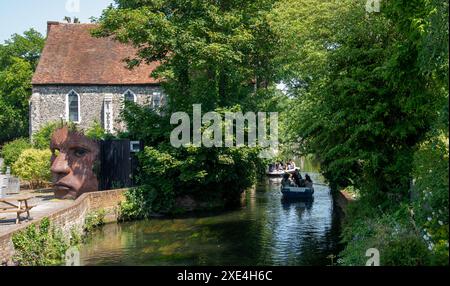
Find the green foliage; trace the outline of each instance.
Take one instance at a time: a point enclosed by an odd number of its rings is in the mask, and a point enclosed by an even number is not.
[[[23,151],[32,147],[28,139],[24,138],[20,138],[13,141],[7,143],[2,147],[1,152],[1,156],[4,160],[4,168],[6,168],[6,166],[12,166],[18,159]]]
[[[90,128],[85,131],[85,135],[89,138],[95,140],[99,140],[104,139],[105,135],[105,131],[101,125],[96,119],[93,124]]]
[[[338,1],[303,1],[288,0],[280,2],[273,19],[276,31],[284,31],[283,48],[289,58],[281,56],[280,62],[284,64],[282,74],[291,84],[291,93],[298,98],[293,111],[298,119],[290,121],[291,140],[295,142],[299,139],[304,154],[314,154],[319,158],[322,172],[333,188],[353,186],[370,195],[375,203],[399,203],[407,197],[411,176],[414,151],[439,116],[445,102],[444,92],[435,92],[439,85],[431,74],[421,72],[420,61],[417,55],[422,46],[418,44],[420,26],[416,27],[408,13],[420,18],[424,17],[421,9],[426,1],[420,1],[418,8],[405,9],[392,4],[403,1],[391,1],[383,7],[382,13],[367,14],[365,10],[366,1],[354,0]],[[293,24],[286,24],[286,19],[296,18]]]
[[[62,126],[67,126],[69,130],[75,132],[79,132],[79,129],[76,123],[70,122],[65,122],[61,123],[59,120],[54,122],[49,122],[43,125],[37,132],[33,134],[32,140],[34,148],[42,150],[47,150],[50,148],[50,144],[52,136],[55,130],[64,127]],[[92,131],[92,128],[87,131],[90,131],[92,136],[96,135],[92,132],[97,132],[97,130]],[[97,128],[94,123],[93,128]]]
[[[33,135],[33,139],[32,139],[34,147],[38,149],[45,150],[50,148],[50,143],[53,132],[57,129],[61,127],[61,123],[57,122],[51,122],[47,123],[39,129],[39,131],[34,134]]]
[[[321,170],[333,189],[347,188],[358,190],[359,201],[349,211],[345,228],[347,247],[342,256],[345,265],[365,265],[365,251],[372,247],[380,248],[382,265],[448,264],[448,155],[448,121],[448,1],[422,0],[415,1],[395,0],[382,2],[381,13],[365,13],[365,0],[329,1],[311,0],[281,0],[275,6],[269,17],[273,30],[280,38],[280,52],[275,59],[279,66],[278,75],[287,85],[294,102],[292,110],[293,118],[286,127],[288,138],[292,143],[300,143],[300,153],[313,155],[320,160]],[[430,129],[433,133],[446,134],[446,139],[437,144],[436,138],[428,142]],[[410,185],[413,176],[416,180],[414,209],[410,199]],[[410,216],[407,208],[413,208],[416,216]]]
[[[409,210],[406,205],[401,206],[398,211],[392,211],[388,213],[382,213],[380,209],[374,208],[363,202],[359,201],[351,206],[349,211],[352,213],[353,220],[347,223],[343,236],[347,247],[340,254],[339,264],[349,266],[364,266],[369,257],[366,257],[366,251],[371,248],[376,248],[380,254],[380,266],[411,266],[430,265],[430,254],[424,241],[421,237],[419,232],[415,227],[414,222],[410,216]]]
[[[91,127],[84,131],[84,134],[89,138],[93,140],[108,140],[116,138],[115,136],[111,134],[106,132],[99,122],[96,120],[94,120],[94,122]]]
[[[421,145],[421,148],[416,152],[414,162],[414,173],[415,183],[413,189],[413,201],[415,217],[419,228],[433,255],[433,264],[438,265],[448,265],[449,253],[449,219],[448,215],[449,211],[449,148],[449,138],[443,134],[437,134]]]
[[[0,130],[0,143],[14,139],[22,136],[26,136],[28,132],[28,100],[31,94],[31,80],[33,72],[30,63],[20,58],[14,58],[11,62],[11,64],[3,69],[0,69],[0,126],[3,126]]]
[[[139,165],[137,181],[140,186],[127,192],[127,200],[122,206],[121,211],[123,219],[147,217],[154,213],[172,213],[176,210],[175,198],[188,195],[200,202],[219,202],[223,207],[235,204],[244,190],[252,186],[256,181],[258,174],[264,171],[265,167],[264,162],[258,157],[260,149],[256,148],[213,148],[197,147],[175,148],[171,146],[169,138],[171,127],[168,123],[169,118],[155,115],[146,108],[135,105],[131,105],[125,108],[125,120],[128,127],[129,136],[143,141],[147,147],[138,154]],[[217,113],[223,114],[228,111],[238,111],[239,107],[229,109],[217,109]],[[160,128],[151,128],[146,133],[146,126],[157,126]]]
[[[154,72],[153,77],[164,78],[163,86],[168,96],[168,101],[165,109],[152,111],[130,103],[126,104],[122,117],[128,129],[126,136],[143,141],[146,147],[139,157],[140,166],[138,180],[141,187],[131,190],[127,194],[127,202],[122,205],[122,217],[145,217],[156,212],[162,213],[173,212],[175,208],[175,197],[189,195],[200,201],[222,200],[222,204],[230,204],[238,199],[241,192],[252,185],[262,164],[257,155],[260,150],[245,148],[172,148],[169,143],[169,136],[173,128],[170,124],[170,113],[179,111],[192,112],[192,104],[202,103],[202,109],[208,111],[229,109],[239,103],[244,113],[248,110],[254,111],[265,104],[273,108],[279,107],[276,100],[271,100],[274,94],[275,68],[271,60],[275,56],[277,37],[271,30],[267,16],[275,0],[239,1],[199,1],[169,0],[157,1],[117,0],[116,5],[108,8],[99,20],[101,27],[93,33],[97,36],[112,36],[122,42],[129,42],[141,48],[135,58],[129,59],[128,64],[132,67],[144,61],[161,61],[161,66]]]
[[[51,177],[50,170],[50,162],[51,154],[50,150],[26,149],[21,154],[17,160],[12,167],[12,173],[20,178],[29,182],[32,189],[37,188],[44,185],[44,183],[50,181]]]
[[[107,36],[112,35],[121,42],[130,42],[141,48],[136,58],[129,59],[129,65],[134,66],[143,61],[153,61],[158,60],[163,64],[153,75],[164,79],[164,85],[169,97],[169,107],[173,111],[189,111],[194,103],[202,103],[205,109],[212,110],[218,107],[231,106],[244,100],[254,91],[269,87],[274,81],[274,68],[270,60],[274,55],[277,39],[270,29],[266,16],[275,0],[231,1],[201,1],[167,0],[159,1],[118,0],[115,7],[111,6],[105,11],[99,20],[101,27],[94,33],[98,36]]]
[[[105,210],[101,209],[103,210],[96,211],[88,214],[85,219],[84,227],[83,227],[85,232],[89,233],[90,232],[97,227],[104,225],[105,223],[104,221],[106,213]]]
[[[156,196],[156,190],[149,190],[144,187],[139,187],[137,188],[132,188],[125,192],[125,200],[121,202],[119,210],[119,221],[125,221],[139,219],[147,218],[152,214],[153,208],[153,204],[155,200]]]
[[[0,126],[3,126],[0,130],[0,145],[4,142],[20,137],[28,136],[28,122],[29,118],[28,111],[28,101],[31,95],[31,79],[44,45],[44,39],[42,35],[32,29],[24,32],[24,36],[15,34],[10,40],[6,41],[4,45],[0,45]]]
[[[14,233],[12,237],[12,241],[16,252],[14,258],[15,261],[19,263],[20,266],[39,266],[60,265],[63,261],[66,250],[71,246],[65,240],[61,232],[56,230],[52,227],[48,218],[44,218],[38,227],[33,224],[29,226],[24,230]]]

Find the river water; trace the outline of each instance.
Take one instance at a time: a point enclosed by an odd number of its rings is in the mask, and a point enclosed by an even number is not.
[[[209,216],[171,219],[157,219],[117,224],[109,224],[93,232],[80,250],[81,265],[145,265],[158,266],[175,265],[179,266],[192,265],[218,266],[295,265],[331,265],[330,254],[336,255],[341,249],[339,242],[340,224],[338,215],[334,208],[329,188],[325,185],[315,184],[314,202],[283,202],[279,182],[265,179],[253,190],[247,192],[241,209]],[[318,173],[310,174],[314,181],[319,183],[323,180]]]

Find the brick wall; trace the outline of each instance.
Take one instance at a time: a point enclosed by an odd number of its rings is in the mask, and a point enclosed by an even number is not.
[[[124,193],[127,189],[121,189],[119,190],[105,191],[89,193],[85,193],[76,200],[73,205],[50,214],[47,216],[50,220],[53,226],[61,230],[69,240],[73,229],[81,232],[87,215],[98,210],[102,210],[106,211],[105,222],[112,222],[117,221],[119,203],[124,200]],[[0,262],[2,265],[6,263],[11,264],[14,253],[14,249],[12,241],[13,234],[25,228],[30,224],[25,224],[10,232],[5,234],[0,237]],[[39,225],[41,218],[32,222],[34,224]]]

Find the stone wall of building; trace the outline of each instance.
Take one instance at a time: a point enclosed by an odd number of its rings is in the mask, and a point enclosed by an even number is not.
[[[113,107],[114,129],[117,131],[124,129],[124,125],[118,122],[119,116],[123,106],[123,95],[128,90],[132,91],[136,96],[136,101],[138,104],[152,106],[157,92],[162,94],[161,86],[155,85],[117,86],[103,86],[99,85],[93,86],[48,85],[33,86],[33,93],[30,102],[30,134],[34,134],[44,125],[49,122],[59,121],[62,117],[66,121],[68,117],[67,110],[67,96],[73,89],[80,97],[80,117],[79,128],[86,129],[91,127],[96,119],[103,127],[105,122],[104,113],[104,103],[105,97],[112,97]]]
[[[86,217],[93,212],[102,210],[105,211],[105,222],[112,222],[117,221],[120,201],[121,202],[125,200],[124,193],[127,189],[121,189],[119,190],[105,191],[86,193],[81,196],[71,205],[65,208],[52,213],[47,216],[54,227],[61,230],[66,238],[70,239],[72,231],[82,232]],[[24,223],[19,227],[11,231],[0,236],[0,265],[13,264],[14,248],[12,240],[12,236],[17,232],[23,230],[31,224],[39,225],[40,221],[44,218],[40,218],[29,223]]]

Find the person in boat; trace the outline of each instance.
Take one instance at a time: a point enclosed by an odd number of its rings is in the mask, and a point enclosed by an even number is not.
[[[289,173],[285,173],[283,176],[283,178],[281,182],[282,186],[285,187],[290,187],[294,186],[294,185],[290,178],[290,174]]]
[[[307,173],[305,176],[305,186],[308,188],[313,188],[313,182],[309,175]]]
[[[296,169],[296,167],[295,162],[291,159],[289,162],[291,166],[292,169]]]
[[[296,184],[297,187],[300,187],[301,181],[300,182],[301,178],[301,173],[300,175],[297,169],[292,176],[295,184]]]
[[[298,187],[303,188],[301,187],[305,187],[305,181],[302,177],[298,169],[296,169],[293,175],[293,177],[294,181],[297,186]]]
[[[286,170],[291,170],[291,165],[289,160],[286,164]]]
[[[269,163],[269,172],[273,172],[275,169],[275,164],[271,163],[270,165]]]

